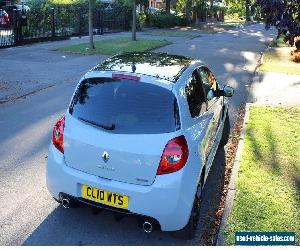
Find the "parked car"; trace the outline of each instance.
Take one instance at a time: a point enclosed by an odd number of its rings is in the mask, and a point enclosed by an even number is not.
[[[14,4],[16,5],[11,5],[5,6],[5,9],[10,12],[12,12],[14,9],[22,11],[29,11],[31,10],[29,6],[22,4],[24,5],[20,4]]]
[[[165,231],[178,231],[189,239],[193,236],[198,219],[202,191],[218,147],[227,144],[230,128],[228,113],[228,97],[233,96],[233,88],[219,85],[211,70],[200,61],[181,56],[146,52],[123,54],[111,57],[85,74],[77,86],[65,115],[55,124],[49,150],[47,169],[47,186],[52,196],[66,208],[82,203],[123,213],[136,215],[142,222],[143,230],[149,234],[155,227]]]
[[[9,24],[9,16],[5,10],[1,9],[0,10],[0,27],[7,27]]]
[[[26,12],[30,11],[31,10],[29,6],[22,4],[24,5],[20,4],[16,4],[14,5],[8,5],[4,7],[5,10],[8,14],[10,20],[13,20],[13,11],[16,10],[20,12],[22,12],[26,14]],[[25,16],[24,17],[25,19]]]

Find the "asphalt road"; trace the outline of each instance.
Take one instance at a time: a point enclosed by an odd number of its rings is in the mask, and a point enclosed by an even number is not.
[[[104,211],[98,214],[92,213],[91,209],[85,207],[65,210],[54,201],[47,192],[45,182],[45,169],[48,145],[50,141],[53,123],[65,112],[75,85],[74,76],[78,76],[78,66],[75,66],[73,78],[22,99],[0,105],[0,245],[165,245],[176,245],[207,244],[206,239],[214,222],[215,214],[218,205],[224,172],[224,150],[219,150],[215,163],[206,185],[197,237],[191,242],[176,239],[167,233],[155,232],[150,235],[145,234],[138,228],[135,218],[125,218],[117,223],[112,213]],[[172,45],[159,49],[159,51],[166,51],[179,54],[189,55],[206,61],[213,69],[220,81],[229,83],[237,89],[236,95],[232,100],[232,119],[234,119],[235,112],[245,96],[248,82],[260,53],[274,35],[273,31],[266,32],[262,25],[253,25],[245,28],[217,34],[209,34],[190,40],[179,40]],[[42,77],[56,80],[59,74],[58,66],[52,65],[51,69],[58,70]],[[83,62],[89,58],[75,55],[73,63]],[[40,48],[47,45],[34,45],[27,48],[36,51],[36,57]],[[34,62],[37,68],[43,70],[51,65],[44,65]],[[16,79],[24,76],[17,71],[13,73]],[[59,52],[49,51],[47,55],[57,56]],[[1,55],[0,64],[4,65],[6,59]],[[8,51],[0,51],[0,53],[13,53],[14,48]],[[64,70],[63,63],[59,62],[60,70]],[[15,48],[26,54],[26,49]],[[5,78],[9,72],[5,72],[0,74]],[[72,75],[71,67],[69,67],[68,76]],[[96,61],[95,57],[88,62]],[[40,57],[44,55],[40,49]]]

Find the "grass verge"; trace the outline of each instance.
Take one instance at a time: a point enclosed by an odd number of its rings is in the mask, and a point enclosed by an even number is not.
[[[284,42],[284,38],[285,37],[281,36],[280,37],[273,41],[270,45],[270,47],[289,47],[288,43],[286,43]]]
[[[162,36],[177,37],[183,37],[189,39],[190,39],[201,36],[199,35],[201,34],[189,33],[191,32],[177,31],[149,31],[144,33],[148,35],[158,36]]]
[[[283,48],[272,48],[269,50],[265,52],[263,59],[263,63],[259,68],[260,71],[265,72],[274,72],[292,74],[300,74],[300,63],[297,63],[290,61],[290,56],[291,48],[285,48],[281,47]]]
[[[225,230],[227,237],[226,244],[230,245],[234,243],[235,232],[244,231],[290,231],[295,232],[298,237],[300,234],[300,131],[300,108],[282,108],[260,107],[250,107],[250,117],[247,126],[244,148],[240,165],[239,175],[237,181],[237,191],[232,212]],[[296,239],[299,246],[299,237]]]
[[[137,41],[133,41],[129,38],[116,38],[112,39],[100,41],[95,42],[95,50],[90,50],[88,43],[72,45],[56,49],[56,50],[64,52],[74,53],[78,53],[86,55],[100,54],[105,55],[113,55],[118,53],[133,52],[139,52],[146,51],[161,47],[170,44],[168,41],[162,40],[156,40],[138,39]]]
[[[223,25],[235,25],[233,26],[243,25],[245,24],[245,20],[237,19],[225,19],[223,23]]]

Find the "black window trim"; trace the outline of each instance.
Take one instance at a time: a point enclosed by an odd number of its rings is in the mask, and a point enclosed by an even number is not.
[[[198,81],[201,85],[202,90],[204,94],[205,95],[206,95],[206,93],[200,76],[198,70],[198,68],[195,68],[193,71],[191,76],[189,77],[184,86],[184,90],[190,82],[193,76],[194,72],[196,72],[196,77]],[[193,117],[191,112],[189,106],[188,100],[186,99],[189,112],[190,113],[190,117],[193,119],[197,119],[207,112],[208,110],[208,103],[206,97],[206,96],[204,96],[205,100],[205,111],[202,111],[201,113],[201,109],[199,114]],[[187,98],[187,96],[185,93],[186,98]]]

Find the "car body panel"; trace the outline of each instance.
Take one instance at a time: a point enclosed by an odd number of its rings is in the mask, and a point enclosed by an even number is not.
[[[151,186],[139,185],[110,180],[93,175],[77,170],[66,165],[64,157],[53,145],[50,145],[48,158],[47,175],[46,181],[48,189],[52,196],[58,200],[60,199],[59,194],[62,192],[77,197],[81,197],[81,188],[83,184],[89,185],[113,192],[120,193],[129,196],[129,205],[128,210],[133,213],[154,218],[159,221],[162,231],[170,231],[179,230],[186,225],[192,208],[191,199],[193,199],[195,192],[194,183],[189,181],[191,179],[197,179],[197,171],[189,167],[183,169],[177,172],[167,175],[157,176]],[[198,159],[191,157],[188,160],[188,166],[197,165],[201,165]]]
[[[162,134],[113,134],[85,123],[73,117],[68,112],[65,117],[65,129],[64,133],[65,157],[66,164],[69,166],[87,173],[95,175],[104,178],[142,185],[151,185],[154,181],[163,150],[168,141],[176,137],[178,132]],[[102,156],[105,151],[108,155],[109,159],[105,161]]]

